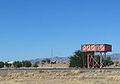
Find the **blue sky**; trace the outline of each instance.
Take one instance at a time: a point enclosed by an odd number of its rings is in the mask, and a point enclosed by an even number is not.
[[[81,44],[94,43],[107,43],[113,45],[113,49],[112,53],[120,53],[120,1],[118,0],[0,0],[0,60],[6,61],[9,60],[21,60],[38,58],[51,57],[51,48],[53,48],[54,52],[54,56],[72,56],[74,51],[80,49],[81,45]]]

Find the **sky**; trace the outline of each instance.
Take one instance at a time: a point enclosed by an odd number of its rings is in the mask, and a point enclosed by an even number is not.
[[[52,57],[51,53],[51,49],[53,49],[53,56],[56,56],[65,57],[73,55],[75,51],[80,49],[82,44],[110,44],[113,46],[111,54],[114,53],[120,53],[120,1],[118,0],[0,0],[0,60],[5,61],[23,60],[50,57]]]

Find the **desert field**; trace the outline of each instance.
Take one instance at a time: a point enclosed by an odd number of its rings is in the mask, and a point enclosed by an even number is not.
[[[55,64],[51,64],[53,65],[46,63],[44,65],[40,64],[37,64],[40,66],[37,68],[69,68],[69,62],[58,62]]]
[[[108,71],[100,71],[100,70],[88,72],[84,72],[81,70],[73,70],[75,71],[67,72],[46,72],[42,71],[32,72],[0,72],[0,84],[120,84],[120,71],[106,72]]]

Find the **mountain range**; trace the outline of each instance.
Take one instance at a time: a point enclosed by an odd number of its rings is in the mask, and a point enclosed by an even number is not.
[[[35,62],[44,60],[49,59],[53,61],[62,62],[69,62],[70,61],[70,57],[61,57],[55,56],[57,57],[49,58],[39,58],[30,60],[31,62]],[[112,60],[120,60],[120,53],[114,53],[110,55],[108,55],[106,56],[110,56]]]
[[[49,58],[39,58],[30,60],[31,62],[35,62],[44,60],[49,59],[53,61],[60,62],[69,62],[70,61],[69,57],[61,57],[55,56],[57,57]]]
[[[110,55],[106,55],[110,57],[111,57],[112,60],[116,60],[119,61],[120,59],[120,53],[114,53]]]

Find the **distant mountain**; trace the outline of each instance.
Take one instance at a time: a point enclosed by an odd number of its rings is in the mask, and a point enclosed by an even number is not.
[[[115,54],[108,55],[106,56],[110,56],[112,60],[120,60],[120,53],[113,53]]]
[[[35,58],[37,59],[32,59],[29,61],[34,62],[41,61],[47,58],[41,59],[43,58]]]
[[[29,60],[32,62],[43,61],[41,60],[49,59],[53,61],[60,62],[66,62],[70,61],[69,57],[61,57],[55,56],[57,57],[49,58],[40,58]]]
[[[54,57],[52,58],[51,59],[51,60],[59,62],[66,62],[70,61],[69,57]]]
[[[43,61],[41,60],[49,59],[53,61],[62,62],[69,62],[71,60],[69,58],[71,57],[61,57],[55,56],[57,57],[49,58],[40,58],[29,60],[32,62]],[[120,60],[120,53],[113,53],[115,54],[108,55],[106,56],[110,56],[112,60]]]

